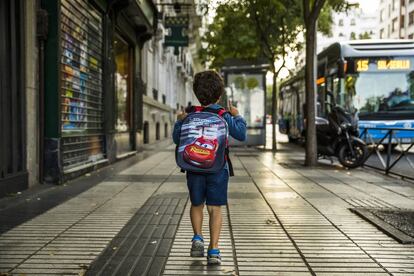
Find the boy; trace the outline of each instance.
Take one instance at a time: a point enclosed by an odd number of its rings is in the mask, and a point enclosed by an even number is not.
[[[229,176],[228,164],[226,163],[223,169],[215,173],[199,173],[187,172],[187,184],[189,191],[191,203],[190,216],[194,234],[192,240],[191,257],[200,257],[204,256],[204,242],[202,234],[203,212],[204,204],[206,204],[209,215],[210,242],[207,253],[207,260],[208,264],[221,264],[221,257],[218,245],[222,222],[221,206],[227,204],[227,191]],[[214,71],[205,71],[195,74],[194,79],[193,90],[197,98],[203,107],[219,110],[221,106],[217,104],[224,92],[224,84],[222,79],[218,73]],[[239,114],[238,110],[229,103],[229,111],[223,114],[223,119],[227,122],[228,126],[229,134],[236,139],[242,141],[246,140],[246,122]],[[175,144],[179,144],[182,121],[188,115],[185,113],[181,113],[177,115],[177,121],[174,126],[173,139]]]

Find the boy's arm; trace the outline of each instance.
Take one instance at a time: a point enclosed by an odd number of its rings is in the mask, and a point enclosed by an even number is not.
[[[222,117],[226,120],[229,130],[229,134],[234,138],[240,141],[245,141],[246,139],[247,125],[245,120],[242,116],[238,115],[234,116],[234,118],[231,114],[227,113]]]
[[[177,145],[178,145],[180,141],[180,137],[181,131],[182,121],[180,120],[178,121],[176,121],[174,127],[172,135],[173,139],[173,142]]]

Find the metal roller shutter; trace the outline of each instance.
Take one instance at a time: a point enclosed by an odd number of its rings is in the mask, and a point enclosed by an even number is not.
[[[103,45],[102,14],[86,0],[61,0],[61,19],[60,23],[61,33],[61,66],[61,115],[63,167],[65,173],[81,166],[87,166],[105,158],[104,149],[103,122],[102,61]]]

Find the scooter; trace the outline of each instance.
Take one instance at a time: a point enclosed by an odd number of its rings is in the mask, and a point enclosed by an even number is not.
[[[359,138],[358,119],[357,112],[349,113],[339,106],[338,106],[333,99],[332,103],[327,102],[327,108],[330,110],[326,118],[316,117],[317,145],[318,157],[337,157],[339,161],[344,167],[351,168],[355,168],[364,164],[368,155],[368,148],[365,142]],[[334,99],[332,92],[326,92],[330,96]]]

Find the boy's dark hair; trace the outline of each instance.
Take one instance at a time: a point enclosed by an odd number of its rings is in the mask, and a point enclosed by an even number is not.
[[[224,84],[223,80],[219,74],[215,71],[211,70],[201,72],[197,73],[194,77],[193,90],[197,98],[201,104],[205,106],[211,104],[216,103],[223,94],[224,92]]]

